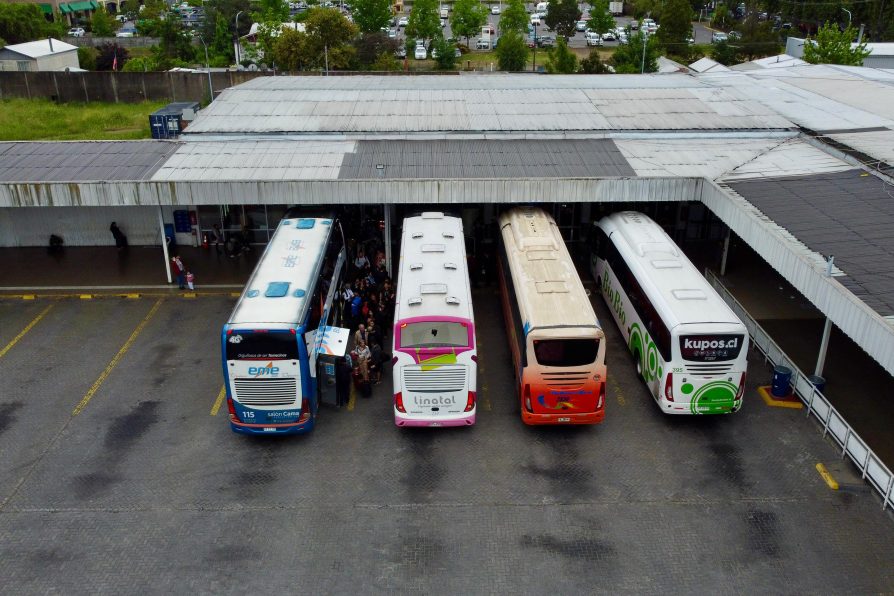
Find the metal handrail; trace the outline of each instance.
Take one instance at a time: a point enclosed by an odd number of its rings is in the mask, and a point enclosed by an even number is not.
[[[842,449],[841,458],[847,455],[860,471],[863,479],[876,489],[882,497],[883,510],[890,505],[894,509],[894,475],[853,429],[822,393],[782,350],[722,283],[712,271],[706,269],[705,277],[748,328],[752,343],[764,356],[765,360],[776,366],[785,366],[793,371],[793,386],[795,395],[807,406],[807,417],[813,414],[822,426],[823,436],[830,435]]]

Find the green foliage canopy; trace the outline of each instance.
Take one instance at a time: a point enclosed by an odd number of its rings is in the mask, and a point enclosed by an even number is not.
[[[62,29],[60,25],[47,22],[40,7],[36,4],[14,3],[0,3],[0,37],[9,44],[18,44],[50,36],[57,37],[62,37]]]
[[[842,32],[836,24],[831,24],[827,21],[819,30],[815,39],[809,38],[805,41],[803,59],[807,62],[814,64],[822,63],[861,66],[865,57],[870,54],[865,42],[852,47],[852,43],[856,36],[855,28],[849,26]]]
[[[628,44],[620,45],[612,57],[611,61],[616,73],[632,74],[640,73],[642,68],[645,73],[657,72],[658,68],[658,58],[660,54],[660,45],[655,35],[646,35],[641,31],[631,37]]]
[[[498,59],[499,68],[504,71],[516,72],[524,70],[526,66],[529,53],[526,42],[521,33],[512,29],[504,30],[499,42],[498,46],[495,52]]]
[[[548,52],[548,58],[545,67],[548,73],[555,74],[570,74],[577,71],[578,63],[576,55],[568,48],[567,40],[563,37],[559,37],[557,41],[556,47]]]
[[[588,30],[601,34],[605,33],[615,27],[614,19],[609,12],[609,5],[608,0],[594,0],[594,3],[589,12],[590,17],[587,23]]]
[[[523,36],[527,34],[529,22],[529,18],[527,14],[523,0],[510,0],[504,7],[499,22],[499,28],[503,36],[510,31],[514,31]]]
[[[426,44],[441,33],[440,20],[438,12],[438,0],[415,0],[408,21],[405,31],[408,39],[414,38],[423,40]]]
[[[582,14],[579,8],[576,0],[553,0],[548,3],[545,21],[548,27],[554,30],[560,35],[566,38],[574,35],[576,31],[576,22],[581,19]]]
[[[113,18],[102,6],[95,11],[90,21],[92,34],[96,37],[113,37],[114,33],[118,26],[118,21]]]
[[[457,0],[454,5],[452,14],[450,18],[451,29],[454,35],[466,38],[467,46],[470,37],[478,35],[481,29],[487,22],[487,8],[477,0]]]
[[[350,4],[352,11],[352,17],[355,23],[363,33],[370,33],[379,32],[383,27],[387,27],[392,17],[390,0],[351,0]]]

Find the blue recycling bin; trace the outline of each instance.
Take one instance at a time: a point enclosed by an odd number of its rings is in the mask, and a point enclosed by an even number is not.
[[[807,378],[810,383],[813,384],[820,393],[823,393],[826,385],[826,381],[824,377],[816,375],[809,375]]]
[[[771,394],[775,397],[779,397],[780,398],[789,396],[791,392],[790,383],[792,375],[792,371],[790,368],[783,366],[776,366],[774,370],[771,389]]]

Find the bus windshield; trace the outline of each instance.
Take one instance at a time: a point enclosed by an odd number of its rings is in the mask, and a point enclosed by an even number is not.
[[[261,331],[233,331],[228,334],[226,345],[226,360],[283,360],[288,359],[297,360],[299,356],[296,336],[291,330]]]
[[[469,347],[469,331],[466,323],[450,321],[420,321],[422,322],[405,323],[400,326],[400,348],[406,348]]]
[[[534,352],[538,364],[545,366],[562,367],[581,366],[591,364],[596,360],[599,349],[599,339],[571,339],[533,340]]]
[[[715,335],[686,335],[679,338],[681,354],[684,360],[702,362],[727,361],[737,359],[744,341],[744,335]]]

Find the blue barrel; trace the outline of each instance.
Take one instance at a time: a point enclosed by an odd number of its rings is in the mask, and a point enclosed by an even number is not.
[[[807,378],[810,383],[813,384],[820,393],[823,393],[826,385],[826,381],[825,378],[817,375],[809,375]]]
[[[790,395],[791,391],[790,386],[790,382],[792,375],[792,371],[790,368],[783,366],[775,366],[772,382],[771,393],[774,397],[786,397]]]

